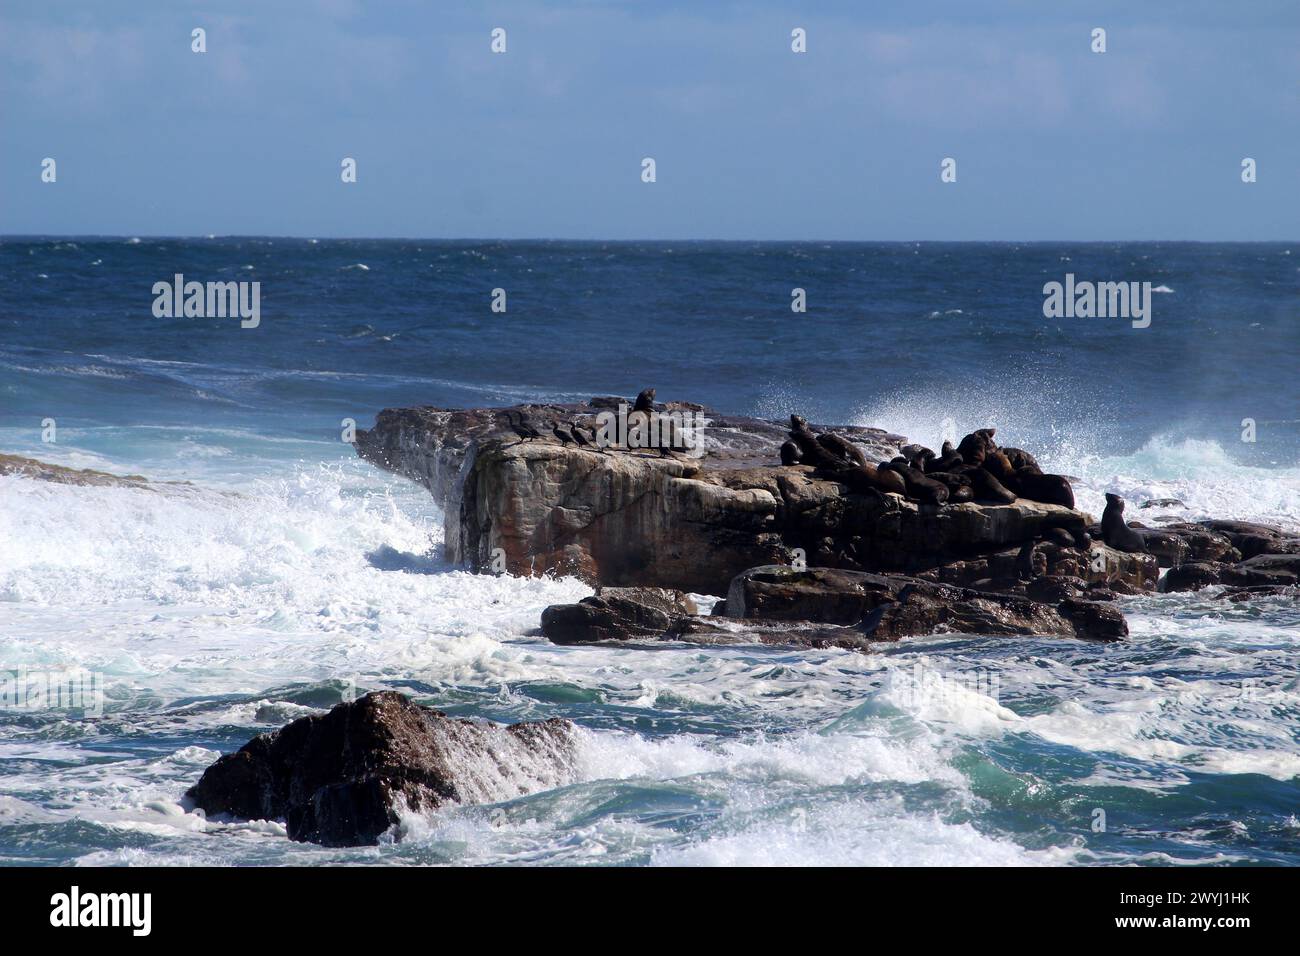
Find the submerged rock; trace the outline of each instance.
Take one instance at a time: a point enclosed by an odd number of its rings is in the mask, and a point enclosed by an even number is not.
[[[120,475],[89,469],[75,469],[20,456],[0,453],[0,475],[15,475],[53,483],[87,486],[127,487],[149,489],[157,485],[138,475]],[[170,485],[189,483],[183,482],[165,482]]]
[[[185,795],[195,808],[240,819],[284,819],[290,839],[339,846],[371,844],[398,821],[399,810],[428,811],[450,803],[469,804],[503,800],[569,783],[573,778],[574,734],[572,723],[559,719],[503,725],[452,718],[387,690],[337,705],[326,714],[301,718],[276,731],[257,736],[238,751],[218,758]]]

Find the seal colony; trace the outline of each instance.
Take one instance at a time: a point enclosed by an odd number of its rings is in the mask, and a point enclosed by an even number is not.
[[[858,445],[831,430],[815,435],[803,417],[792,414],[789,438],[781,447],[782,466],[805,464],[815,467],[817,475],[844,483],[855,490],[899,494],[914,502],[935,505],[966,502],[1011,503],[1017,497],[1073,509],[1075,502],[1072,488],[1066,476],[1044,473],[1030,453],[1014,447],[999,448],[994,441],[995,428],[983,428],[966,435],[955,450],[950,442],[944,442],[940,456],[922,445],[903,445],[898,456],[872,465]]]
[[[708,644],[743,640],[865,648],[873,642],[946,631],[980,634],[1035,633],[1117,641],[1126,634],[1117,596],[1222,585],[1231,601],[1295,587],[1300,579],[1300,539],[1277,528],[1222,521],[1178,522],[1155,528],[1124,520],[1122,499],[1112,493],[1100,521],[1078,509],[1069,477],[1044,471],[1030,450],[998,444],[994,427],[979,427],[935,451],[883,430],[858,426],[816,426],[797,413],[782,422],[722,414],[690,402],[659,402],[649,387],[633,400],[611,395],[576,404],[526,404],[504,409],[389,409],[379,413],[374,429],[358,431],[356,448],[361,457],[426,485],[444,510],[446,559],[475,571],[579,576],[598,591],[591,599],[546,610],[541,633],[556,642],[670,639]],[[655,452],[635,442],[599,440],[599,421],[628,406],[637,421],[688,415],[706,434],[696,458]],[[725,595],[705,617],[680,595]]]

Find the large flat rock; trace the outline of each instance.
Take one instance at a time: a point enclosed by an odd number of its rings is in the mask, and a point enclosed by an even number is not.
[[[384,410],[373,429],[358,433],[357,452],[368,460],[425,484],[444,511],[446,557],[476,570],[504,570],[514,574],[571,573],[595,585],[659,587],[699,593],[723,594],[735,574],[760,564],[787,563],[910,574],[1014,547],[1053,526],[1083,528],[1093,523],[1091,516],[1059,506],[1021,499],[1008,504],[926,505],[892,494],[851,492],[845,484],[818,476],[808,465],[780,465],[780,447],[788,433],[788,424],[718,414],[688,402],[660,405],[661,412],[697,412],[706,422],[703,447],[693,454],[574,443],[570,429],[594,429],[599,414],[617,407],[618,399],[597,399],[585,405],[530,405],[478,410],[416,409]],[[849,427],[834,429],[860,447],[869,462],[891,458],[905,439],[877,429]]]

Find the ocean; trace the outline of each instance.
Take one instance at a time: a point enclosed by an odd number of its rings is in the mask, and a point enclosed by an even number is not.
[[[0,672],[84,670],[103,676],[102,716],[0,706],[0,861],[12,864],[868,864],[893,865],[1300,864],[1300,608],[1292,597],[1225,603],[1211,591],[1123,598],[1132,636],[1124,644],[950,635],[904,641],[867,654],[754,646],[553,646],[535,634],[542,608],[591,593],[579,580],[474,576],[443,562],[441,515],[425,490],[360,461],[340,433],[393,405],[486,406],[658,390],[659,400],[694,400],[726,412],[883,427],[936,447],[945,431],[986,427],[1076,481],[1079,506],[1099,516],[1105,491],[1125,495],[1131,519],[1231,517],[1300,527],[1300,246],[1286,243],[789,243],[183,239],[119,237],[0,238],[0,452],[175,483],[148,488],[82,487],[0,475]],[[182,808],[181,795],[220,753],[359,691],[394,688],[452,714],[507,721],[564,715],[580,725],[578,780],[557,790],[408,818],[377,848],[334,849],[289,842],[280,823],[212,821]],[[152,285],[180,273],[188,280],[261,282],[261,324],[241,329],[238,319],[155,318]],[[1151,282],[1151,326],[1140,330],[1123,318],[1044,318],[1044,283],[1078,280]],[[794,288],[806,291],[807,312],[791,312]],[[496,288],[506,290],[506,312],[489,308]]]

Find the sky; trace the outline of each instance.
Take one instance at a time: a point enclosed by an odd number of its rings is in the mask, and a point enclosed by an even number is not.
[[[867,240],[1290,240],[1300,237],[1300,4],[1295,0],[1110,2],[971,0],[742,3],[573,0],[486,3],[326,0],[7,0],[0,8],[0,234],[283,235],[322,237]],[[341,182],[342,158],[357,160],[357,183]],[[955,158],[957,182],[940,182],[940,163]],[[1245,157],[1257,161],[1257,183],[1240,181]],[[205,29],[207,53],[191,51],[191,30]],[[1106,53],[1091,51],[1093,28],[1106,29]],[[790,50],[795,27],[806,30],[807,53]],[[45,157],[57,162],[57,182],[40,181]],[[506,53],[491,52],[491,32],[506,30]],[[641,181],[645,157],[655,159],[656,182]]]

